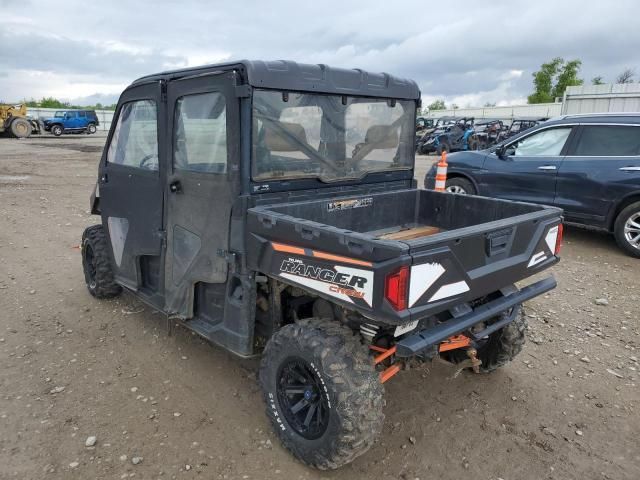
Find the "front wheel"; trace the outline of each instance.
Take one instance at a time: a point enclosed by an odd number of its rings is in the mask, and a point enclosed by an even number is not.
[[[61,136],[63,132],[63,127],[60,125],[55,125],[51,127],[51,133],[56,136]]]
[[[95,297],[100,299],[116,297],[121,293],[122,289],[115,281],[109,255],[109,247],[105,231],[101,225],[94,225],[84,230],[81,248],[83,269],[86,283],[89,293]]]
[[[445,187],[445,191],[458,194],[465,195],[476,195],[476,190],[472,182],[464,178],[459,177],[455,177],[446,180]]]
[[[629,255],[640,258],[640,202],[636,202],[628,206],[622,210],[616,219],[614,227],[614,235],[619,246]]]
[[[10,127],[11,135],[17,138],[28,138],[31,134],[33,129],[31,123],[27,120],[23,118],[15,118],[11,123]]]
[[[338,468],[366,452],[371,447],[381,431],[384,418],[382,410],[384,405],[383,389],[366,348],[348,328],[328,320],[312,319],[285,326],[273,335],[266,346],[261,363],[259,376],[267,407],[267,413],[283,445],[296,457],[305,464],[322,470]]]

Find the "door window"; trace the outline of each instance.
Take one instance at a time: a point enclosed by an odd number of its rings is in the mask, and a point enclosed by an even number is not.
[[[224,174],[227,170],[226,102],[223,94],[216,92],[190,95],[179,98],[176,104],[174,123],[174,167],[179,170]]]
[[[564,146],[571,131],[571,127],[547,129],[528,136],[509,146],[506,154],[517,157],[522,156],[532,157],[530,156],[559,156]]]
[[[582,134],[573,155],[578,156],[636,156],[640,155],[640,126],[593,125],[595,126],[583,126]]]
[[[107,162],[132,167],[157,171],[158,167],[157,111],[155,102],[150,100],[140,100],[127,103],[122,106],[107,154]]]

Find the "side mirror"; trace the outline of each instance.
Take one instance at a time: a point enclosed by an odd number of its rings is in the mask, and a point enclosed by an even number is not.
[[[502,145],[498,147],[495,152],[496,156],[501,159],[505,159],[507,155],[506,154],[506,146],[504,145]]]

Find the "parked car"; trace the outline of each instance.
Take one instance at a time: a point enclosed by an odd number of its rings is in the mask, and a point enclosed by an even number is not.
[[[475,135],[478,140],[478,149],[486,149],[499,142],[500,135],[505,129],[503,121],[495,119],[484,119],[486,120],[476,121],[474,125]]]
[[[421,146],[429,137],[436,129],[442,128],[446,125],[450,125],[455,123],[457,119],[456,117],[448,116],[444,116],[437,119],[433,122],[431,126],[427,126],[419,131],[416,131],[416,153],[421,153]]]
[[[88,134],[92,134],[96,133],[99,122],[98,118],[94,110],[70,110],[66,111],[57,111],[53,118],[47,118],[43,120],[45,130],[52,132],[55,136],[59,136],[65,133],[80,133],[85,132]]]
[[[442,127],[438,127],[429,134],[425,134],[417,146],[417,153],[426,154],[434,152],[440,155],[443,151],[450,152],[464,150],[477,150],[479,147],[479,142],[475,134],[473,117],[461,117],[450,123],[445,123]]]
[[[434,127],[436,120],[433,118],[429,118],[420,116],[416,118],[416,132],[422,132],[426,129],[428,129]]]
[[[566,222],[602,229],[613,233],[620,247],[632,256],[640,257],[640,114],[594,114],[566,116],[549,121],[520,134],[488,150],[449,155],[449,168],[446,189],[453,193],[481,195],[557,206],[564,209]],[[434,187],[435,167],[426,174],[425,187]]]
[[[497,141],[500,142],[525,131],[538,125],[548,120],[548,117],[518,117],[514,119],[509,127],[502,130],[499,135]]]

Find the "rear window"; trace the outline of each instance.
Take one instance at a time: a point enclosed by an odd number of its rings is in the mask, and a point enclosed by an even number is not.
[[[640,155],[640,126],[597,125],[592,126],[583,126],[582,133],[573,155],[580,156],[635,156]]]

